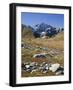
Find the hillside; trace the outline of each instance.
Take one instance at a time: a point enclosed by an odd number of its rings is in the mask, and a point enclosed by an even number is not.
[[[27,38],[31,37],[32,39],[33,35],[32,28],[31,27],[27,27],[26,25],[23,26],[22,24],[22,38]]]
[[[61,32],[57,34],[55,38],[54,36],[54,40],[64,40],[64,32]]]
[[[26,63],[31,64],[36,62],[38,65],[37,65],[38,67],[45,62],[46,63],[53,63],[51,64],[59,63],[63,68],[64,66],[64,33],[63,31],[52,37],[51,38],[46,36],[45,38],[40,37],[36,38],[34,37],[33,32],[30,28],[25,27],[23,30],[22,35],[22,45],[23,43],[22,47],[23,46],[21,50],[22,55],[22,65],[24,66],[23,64]],[[50,71],[46,73],[43,73],[43,71],[39,71],[33,72],[32,73],[29,71],[25,71],[25,74],[23,69],[22,67],[22,71],[21,76],[24,77],[28,77],[43,76],[51,76],[56,75],[56,74]],[[33,57],[37,55],[37,54],[41,55],[45,54],[45,56],[37,58],[36,56],[35,58]],[[28,68],[27,70],[29,70]]]

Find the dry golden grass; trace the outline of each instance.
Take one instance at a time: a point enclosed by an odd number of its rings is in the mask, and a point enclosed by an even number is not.
[[[32,73],[26,72],[25,74],[23,70],[21,76],[24,77],[32,77],[45,76],[55,76],[55,73],[53,73],[50,71],[47,72],[49,73],[43,73],[39,71],[37,71]]]
[[[50,38],[43,38],[45,39],[39,38],[37,38],[31,37],[31,39],[29,35],[27,38],[27,36],[23,38],[22,37],[22,42],[23,42],[28,45],[32,45],[30,46],[38,48],[43,47],[41,48],[46,47],[51,50],[55,49],[61,51],[65,50],[64,49],[64,33],[63,32],[54,37]],[[22,56],[22,63],[25,62],[38,62],[39,64],[43,62],[60,63],[59,64],[63,66],[64,66],[64,57],[63,53],[58,55],[53,55],[55,56],[51,57],[47,55],[46,54],[46,58],[33,58],[34,53],[35,54],[46,53],[50,51],[44,51],[40,49],[36,49],[32,50],[28,49],[21,49],[21,54],[22,52],[21,56],[22,54],[21,58]],[[55,74],[51,72],[49,72],[45,74],[44,74],[40,72],[33,72],[32,74],[28,72],[26,72],[26,73],[22,71],[21,74],[22,77],[28,77],[43,76],[54,76]]]
[[[45,47],[47,47],[51,49],[55,49],[64,50],[64,40],[59,40],[57,39],[56,41],[56,38],[51,38],[45,39],[39,38],[35,38],[31,39],[33,38],[28,39],[30,38],[26,38],[22,41],[29,44],[33,46],[34,46],[38,47],[36,46],[42,47],[40,46]],[[57,37],[58,37],[58,36],[57,35]]]

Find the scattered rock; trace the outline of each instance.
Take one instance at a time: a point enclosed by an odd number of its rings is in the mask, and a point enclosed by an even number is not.
[[[36,54],[32,57],[35,58],[46,58],[46,53],[42,53],[40,54]]]
[[[64,72],[63,71],[60,71],[56,72],[56,75],[64,75]]]
[[[63,75],[64,73],[64,67],[60,66],[56,71],[56,75]]]
[[[39,64],[36,62],[26,62],[22,64],[22,70],[26,72],[30,72],[31,73],[39,71],[43,73],[48,73],[49,71],[53,71],[52,72],[56,74],[54,75],[63,75],[64,73],[64,67],[62,65],[61,67],[59,63],[55,63],[55,64],[43,62],[40,64]]]
[[[55,72],[60,66],[60,64],[59,63],[55,63],[54,65],[53,63],[49,69],[50,70],[53,72]]]

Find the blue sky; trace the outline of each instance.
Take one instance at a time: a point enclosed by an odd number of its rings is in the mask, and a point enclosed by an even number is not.
[[[21,23],[27,25],[29,25],[33,27],[34,25],[42,23],[42,22],[53,26],[56,27],[64,27],[64,14],[55,14],[41,13],[32,13],[26,12],[22,12],[21,15]]]

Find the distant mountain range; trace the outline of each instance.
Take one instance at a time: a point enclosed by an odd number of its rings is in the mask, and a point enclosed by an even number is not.
[[[58,29],[54,27],[51,25],[50,25],[44,23],[40,23],[42,24],[38,24],[33,27],[24,25],[22,23],[22,31],[26,31],[27,32],[28,30],[28,33],[30,29],[30,31],[33,35],[33,36],[37,38],[38,37],[48,36],[51,37],[57,35],[59,33],[64,31],[64,28],[58,28]]]

